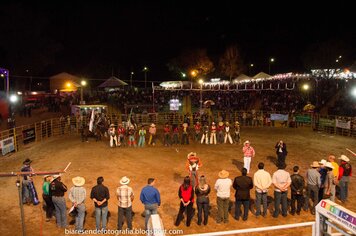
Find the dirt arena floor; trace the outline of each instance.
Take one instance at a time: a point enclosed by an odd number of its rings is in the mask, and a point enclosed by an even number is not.
[[[144,208],[139,199],[140,191],[146,184],[147,178],[152,177],[156,178],[156,186],[161,194],[162,204],[159,209],[165,229],[182,229],[184,234],[188,234],[249,228],[256,227],[313,221],[315,217],[308,212],[302,211],[301,215],[273,218],[269,212],[266,218],[256,218],[250,211],[248,221],[235,221],[230,213],[230,222],[226,224],[216,224],[215,220],[217,213],[216,194],[213,188],[210,195],[211,209],[209,221],[207,226],[197,226],[197,216],[194,216],[193,221],[190,227],[186,227],[183,222],[178,228],[173,225],[179,208],[178,189],[187,173],[185,166],[187,154],[192,151],[197,153],[203,163],[199,173],[205,175],[209,184],[213,187],[220,170],[224,169],[230,172],[231,179],[241,174],[239,170],[243,167],[242,145],[206,145],[196,144],[165,147],[159,142],[155,147],[135,148],[110,148],[107,141],[96,142],[91,138],[88,143],[80,141],[80,136],[67,136],[50,139],[42,143],[30,144],[26,149],[14,154],[0,158],[0,172],[19,171],[25,158],[33,160],[32,166],[35,170],[50,171],[63,169],[69,162],[73,162],[67,172],[62,176],[62,180],[68,187],[72,187],[72,178],[76,176],[83,176],[86,180],[87,198],[86,202],[87,212],[85,229],[95,229],[95,220],[92,216],[94,205],[89,196],[91,188],[96,184],[96,178],[101,175],[105,179],[104,183],[110,190],[109,210],[111,214],[108,224],[108,229],[117,229],[117,201],[115,195],[121,176],[128,176],[131,180],[130,186],[133,188],[136,198],[133,203],[133,210],[135,214],[133,221],[133,228],[144,228],[144,218],[140,215]],[[294,165],[300,165],[303,177],[312,161],[324,159],[331,153],[338,157],[342,154],[347,154],[354,164],[356,159],[344,149],[356,150],[356,139],[313,132],[308,128],[279,128],[265,127],[263,128],[242,128],[242,140],[249,140],[256,151],[256,156],[252,161],[251,177],[256,170],[258,162],[264,162],[267,170],[272,174],[276,169],[274,162],[276,161],[274,145],[280,138],[286,142],[289,153],[286,160],[287,170],[291,173]],[[16,178],[0,178],[1,193],[0,198],[0,235],[21,235],[21,229],[20,210],[18,204],[18,192],[15,184]],[[65,235],[64,230],[56,228],[55,221],[45,222],[45,214],[42,210],[42,197],[41,204],[34,206],[24,205],[26,229],[27,235]],[[311,235],[311,227],[274,231],[252,235]],[[352,211],[356,211],[356,194],[356,183],[352,177],[349,190],[350,194],[348,202],[343,205]],[[37,191],[41,195],[42,176],[35,176],[34,180]],[[269,196],[273,197],[273,188],[269,188]],[[71,207],[66,193],[67,208]],[[234,200],[234,191],[231,191],[231,200]],[[250,192],[253,200],[255,197],[254,191]],[[74,229],[74,225],[70,225],[68,229]]]

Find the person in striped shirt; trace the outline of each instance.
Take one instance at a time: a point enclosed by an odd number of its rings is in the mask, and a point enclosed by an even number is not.
[[[253,147],[251,146],[249,141],[248,140],[244,142],[244,146],[242,150],[244,155],[244,168],[248,169],[247,170],[247,173],[249,173],[251,161],[252,159],[255,155],[255,151]]]

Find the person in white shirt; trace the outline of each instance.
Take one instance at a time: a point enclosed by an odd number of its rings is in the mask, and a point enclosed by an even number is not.
[[[232,180],[228,178],[229,176],[229,172],[228,172],[224,170],[220,171],[218,175],[220,177],[218,178],[215,184],[215,189],[217,192],[217,202],[218,210],[217,223],[222,223],[220,222],[228,223],[228,211],[230,199],[230,189],[232,185]]]
[[[275,210],[273,216],[275,218],[277,218],[279,214],[280,210],[280,203],[282,206],[282,216],[285,217],[287,216],[287,201],[288,189],[291,184],[291,180],[290,175],[287,171],[283,170],[286,168],[286,164],[282,163],[280,163],[277,171],[273,173],[272,179],[272,183],[273,183],[275,188],[274,191],[274,195],[275,207],[274,205]]]
[[[259,217],[261,214],[261,203],[262,201],[263,209],[262,216],[266,218],[267,212],[267,206],[268,208],[267,201],[268,189],[272,183],[271,174],[264,170],[264,164],[265,163],[261,162],[258,165],[258,170],[254,175],[253,180],[255,188],[256,187],[255,191],[256,195],[256,217]]]

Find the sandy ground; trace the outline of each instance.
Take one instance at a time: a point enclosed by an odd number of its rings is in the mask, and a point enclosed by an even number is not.
[[[213,186],[220,170],[225,169],[230,172],[230,179],[240,175],[240,170],[243,165],[241,145],[209,145],[193,144],[186,146],[163,147],[160,141],[155,147],[135,148],[110,148],[107,141],[95,142],[92,138],[88,143],[80,141],[80,136],[67,136],[50,139],[42,143],[30,144],[24,150],[0,159],[0,172],[19,171],[25,158],[33,160],[32,166],[36,170],[47,171],[63,169],[69,162],[73,162],[67,173],[63,175],[62,180],[68,187],[72,187],[71,178],[79,175],[86,178],[87,198],[86,202],[87,212],[85,229],[95,229],[95,220],[92,216],[94,208],[93,202],[89,199],[90,189],[95,185],[97,176],[104,176],[104,184],[109,187],[111,198],[109,202],[109,210],[111,214],[108,224],[108,229],[117,229],[117,208],[115,194],[120,178],[125,175],[129,177],[136,197],[133,203],[133,210],[137,213],[134,217],[133,228],[144,228],[144,218],[139,215],[143,210],[143,206],[139,200],[140,191],[146,184],[147,178],[156,177],[156,186],[161,193],[162,203],[159,211],[166,229],[182,229],[185,234],[230,230],[301,222],[314,221],[314,216],[307,212],[302,211],[301,215],[273,218],[269,212],[267,218],[257,218],[250,212],[248,221],[235,221],[230,214],[230,222],[226,224],[216,224],[215,219],[217,214],[216,195],[214,189],[210,196],[212,206],[208,226],[197,226],[197,216],[194,217],[190,227],[186,227],[183,222],[178,228],[173,225],[179,208],[178,189],[184,177],[188,174],[185,168],[186,155],[193,150],[201,159],[203,163],[199,173],[205,175],[209,184]],[[258,162],[263,161],[271,174],[276,170],[274,144],[282,138],[288,146],[287,169],[291,174],[294,165],[299,165],[303,176],[313,160],[320,160],[327,157],[331,153],[337,156],[345,154],[351,157],[353,164],[355,159],[348,154],[345,148],[356,150],[356,144],[355,139],[337,136],[331,136],[314,132],[306,128],[298,129],[266,127],[262,128],[243,128],[242,133],[243,140],[249,139],[256,152],[256,156],[252,162],[251,177],[257,169]],[[15,184],[16,178],[0,178],[0,185],[2,190],[0,196],[0,235],[21,235],[21,227],[20,212],[18,204],[18,192]],[[42,209],[42,203],[36,206],[25,206],[25,219],[27,235],[64,235],[64,230],[56,228],[55,221],[45,222],[45,215]],[[260,233],[260,235],[310,235],[311,227],[290,230]],[[350,186],[350,196],[348,201],[344,206],[352,211],[356,211],[355,181],[353,176]],[[41,196],[42,177],[34,177],[36,188]],[[269,196],[273,197],[273,187],[269,192]],[[231,191],[231,199],[234,200],[234,191]],[[68,209],[70,203],[66,194]],[[74,229],[74,225],[70,225],[68,229]],[[250,191],[254,200],[254,191]]]

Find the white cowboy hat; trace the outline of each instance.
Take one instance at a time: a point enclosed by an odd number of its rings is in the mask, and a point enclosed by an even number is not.
[[[51,182],[60,177],[62,176],[59,174],[57,175],[53,175],[53,177],[51,181]]]
[[[225,170],[221,170],[223,171],[220,171],[218,175],[220,179],[221,178],[224,179],[229,177],[229,172]]]
[[[196,158],[196,153],[192,152],[191,152],[187,155],[187,159],[188,158],[192,156],[195,156]]]
[[[319,164],[324,165],[328,162],[324,159],[323,158],[320,162],[319,160]]]
[[[341,155],[338,159],[342,160],[346,162],[349,162],[351,160],[345,155]]]
[[[331,162],[326,162],[324,165],[324,166],[329,168],[334,169],[334,167]]]
[[[75,186],[79,187],[84,185],[85,183],[85,179],[82,177],[78,176],[73,178],[72,177],[72,181]]]
[[[111,124],[110,127],[115,127],[115,125],[113,124]]]
[[[149,126],[153,127],[157,126],[153,123]]]
[[[244,146],[246,144],[250,144],[250,142],[251,141],[247,140],[244,142]]]
[[[121,178],[120,183],[122,185],[128,185],[130,183],[130,179],[127,177],[125,176]]]
[[[215,125],[215,122],[212,122],[212,125]]]
[[[313,161],[313,164],[310,166],[314,168],[320,167],[319,163],[317,161]]]
[[[218,124],[219,126],[223,126],[224,124],[221,120]]]

